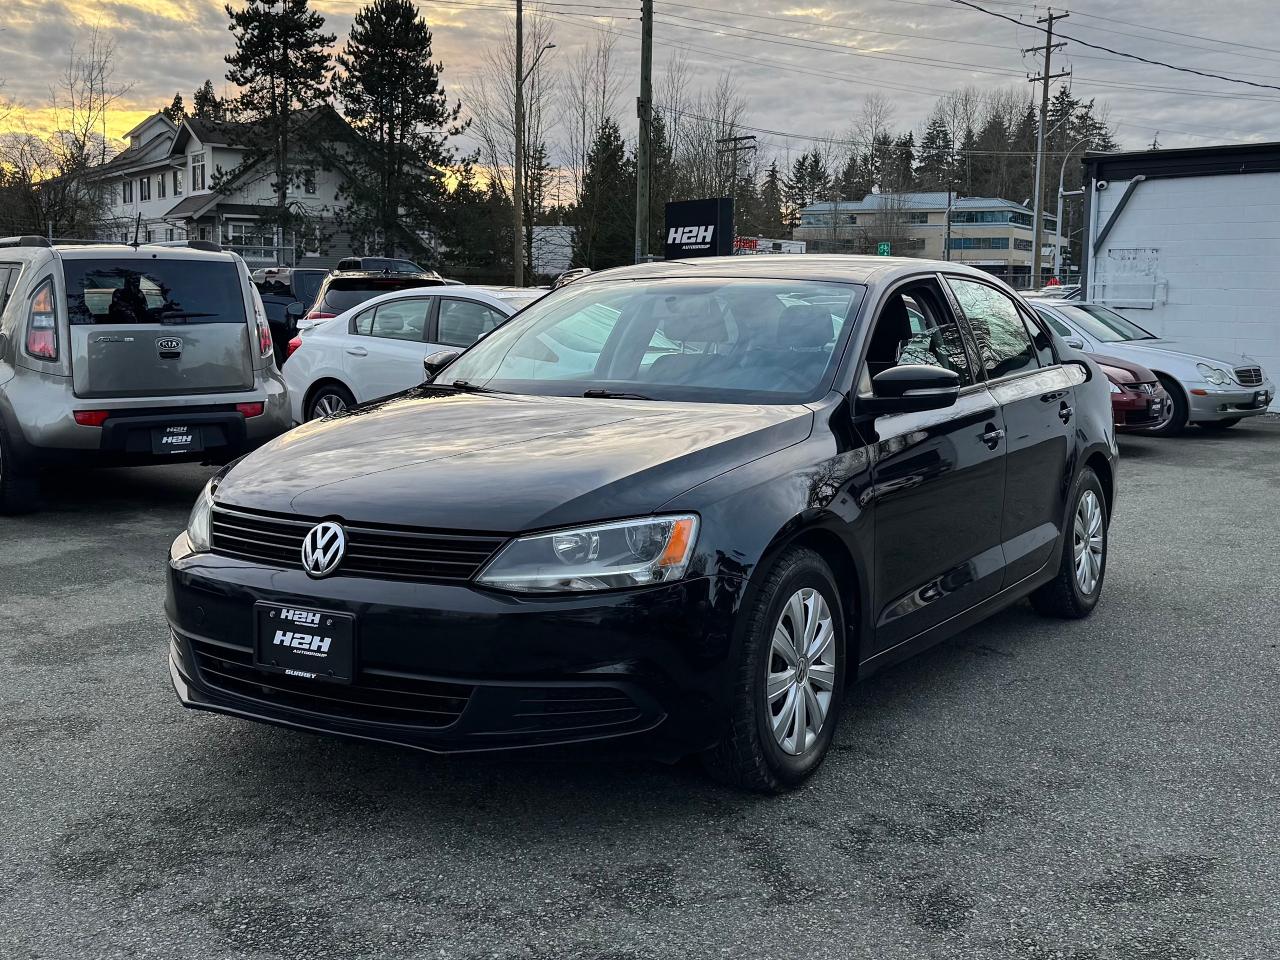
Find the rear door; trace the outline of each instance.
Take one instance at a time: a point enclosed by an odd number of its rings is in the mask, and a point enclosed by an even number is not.
[[[988,379],[988,388],[1001,406],[1005,424],[1007,449],[1004,509],[1000,532],[1007,564],[1006,587],[1037,571],[1052,559],[1065,516],[1069,482],[1070,435],[1074,425],[1074,383],[1054,354],[1051,338],[1012,297],[992,285],[971,278],[949,277],[948,282],[971,330]]]
[[[429,350],[425,338],[436,299],[428,296],[382,302],[359,313],[352,319],[348,334],[344,338],[343,368],[360,402],[393,394],[420,384],[424,379],[423,361]]]
[[[63,258],[74,393],[83,398],[139,397],[234,392],[250,389],[254,382],[254,352],[242,280],[236,262],[229,259],[185,259],[151,254],[87,259]]]
[[[433,327],[429,352],[441,349],[466,349],[476,342],[479,338],[504,323],[509,315],[492,306],[476,300],[457,297],[440,297],[437,317]]]

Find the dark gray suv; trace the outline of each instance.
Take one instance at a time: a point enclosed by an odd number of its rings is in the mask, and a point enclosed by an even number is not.
[[[51,245],[39,237],[0,238],[0,513],[28,509],[36,503],[40,469],[53,464],[117,465],[182,460],[228,461],[289,428],[289,406],[285,386],[274,364],[271,335],[262,303],[242,259],[211,244],[164,246],[111,244]]]

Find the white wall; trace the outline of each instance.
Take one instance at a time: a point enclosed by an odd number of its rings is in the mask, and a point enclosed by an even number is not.
[[[1280,173],[1247,174],[1153,179],[1139,183],[1099,252],[1089,256],[1090,295],[1116,306],[1145,328],[1226,358],[1244,353],[1259,361],[1273,379],[1280,376],[1280,194]],[[1095,238],[1125,192],[1126,182],[1112,180],[1104,192],[1094,191],[1091,235]]]

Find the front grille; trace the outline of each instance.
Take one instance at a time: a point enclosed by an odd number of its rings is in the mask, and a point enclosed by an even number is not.
[[[1256,366],[1243,367],[1237,368],[1234,370],[1237,381],[1242,385],[1247,386],[1260,386],[1263,382],[1263,373],[1261,368]]]
[[[251,649],[189,638],[200,677],[207,686],[225,693],[265,704],[314,712],[327,716],[357,721],[420,728],[444,728],[455,722],[466,706],[474,688],[466,685],[440,682],[397,671],[361,668],[355,683],[349,685],[312,682],[255,669]]]
[[[1154,395],[1156,388],[1156,383],[1139,383],[1135,385],[1135,388],[1138,392],[1149,395]]]
[[[421,582],[463,582],[471,579],[508,538],[502,535],[392,527],[388,525],[345,525],[346,551],[338,571],[346,575]],[[303,538],[321,520],[236,507],[214,506],[212,517],[212,550],[216,554],[300,570]]]
[[[607,687],[562,687],[558,688],[531,689],[520,698],[513,715],[514,728],[508,732],[563,731],[619,726],[633,723],[643,716],[642,711],[628,695],[619,689]]]

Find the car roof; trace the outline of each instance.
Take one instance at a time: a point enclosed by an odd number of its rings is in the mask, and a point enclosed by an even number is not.
[[[437,275],[431,272],[409,273],[404,273],[381,270],[334,270],[328,276],[335,278],[384,278],[391,276],[408,278],[412,277],[435,280],[442,279]]]
[[[513,311],[511,304],[478,287],[462,286],[437,286],[412,287],[395,290],[372,297],[340,313],[339,317],[360,312],[372,306],[401,299],[411,299],[427,296],[439,296],[456,297],[460,295],[468,299],[472,299],[490,306],[500,307],[505,311]]]
[[[876,285],[891,283],[900,278],[933,271],[942,271],[1002,283],[988,273],[959,263],[900,257],[837,255],[777,254],[768,255],[712,257],[651,262],[591,272],[573,281],[575,286],[620,280],[655,279],[678,277],[701,278],[746,278],[824,281]]]
[[[186,246],[151,245],[143,244],[136,247],[125,244],[102,243],[96,244],[53,245],[52,249],[59,258],[66,260],[93,259],[159,259],[225,262],[239,260],[238,256],[229,250],[218,251],[202,250]]]

